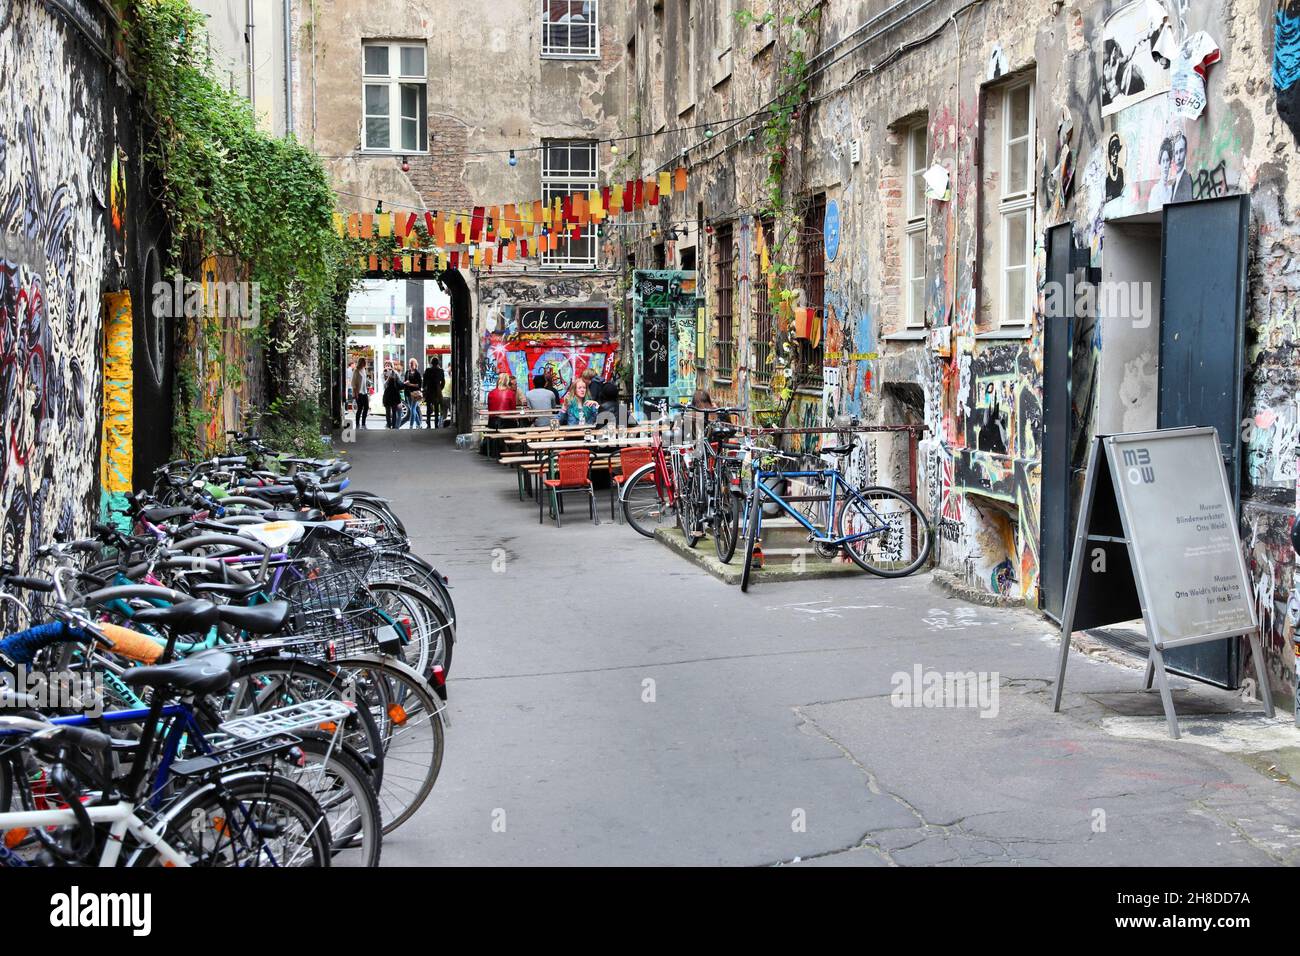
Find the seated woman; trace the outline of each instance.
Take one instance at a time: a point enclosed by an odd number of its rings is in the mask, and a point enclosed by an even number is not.
[[[600,408],[599,404],[589,395],[587,383],[580,377],[572,385],[568,396],[565,401],[563,418],[566,425],[579,425],[594,424]]]
[[[510,427],[515,423],[508,419],[501,418],[492,414],[496,412],[511,411],[517,410],[519,406],[519,400],[512,376],[508,373],[502,373],[497,380],[496,387],[488,393],[487,404],[489,415],[488,423],[490,428],[496,429]]]

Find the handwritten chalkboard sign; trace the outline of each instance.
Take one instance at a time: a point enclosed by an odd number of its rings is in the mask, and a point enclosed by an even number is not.
[[[1242,554],[1235,510],[1215,428],[1197,427],[1096,437],[1092,447],[1062,616],[1062,638],[1054,710],[1060,707],[1071,633],[1142,617],[1149,642],[1146,685],[1158,684],[1171,737],[1179,737],[1177,718],[1165,672],[1164,652],[1168,649],[1245,636],[1250,639],[1262,699],[1269,717],[1273,714],[1251,589]]]
[[[652,388],[667,388],[669,384],[669,323],[666,315],[658,312],[650,312],[645,315],[642,325],[642,334],[641,353],[643,361],[642,386]]]
[[[516,312],[519,317],[519,330],[524,333],[537,334],[561,333],[568,334],[608,334],[611,313],[607,305],[559,305],[525,306],[516,305]]]

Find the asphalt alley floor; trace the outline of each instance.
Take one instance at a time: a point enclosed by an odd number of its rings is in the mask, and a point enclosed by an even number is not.
[[[1062,713],[1050,711],[1059,640],[1050,623],[1032,612],[975,606],[947,595],[924,574],[897,581],[861,576],[763,584],[744,595],[610,517],[608,493],[598,492],[596,525],[576,497],[570,498],[563,527],[538,523],[536,502],[519,500],[514,472],[472,451],[455,449],[452,430],[366,431],[340,449],[352,460],[354,485],[390,496],[418,551],[451,578],[459,634],[449,682],[451,724],[441,778],[421,812],[384,842],[388,865],[774,865],[1259,865],[1300,863],[1300,791],[1284,770],[1296,764],[1300,734],[1283,711],[1271,725],[1232,694],[1173,678],[1185,735],[1179,742],[1166,738],[1158,694],[1141,692],[1141,667],[1110,652],[1072,652]],[[922,692],[930,673],[973,673],[984,682],[965,707],[935,706]]]

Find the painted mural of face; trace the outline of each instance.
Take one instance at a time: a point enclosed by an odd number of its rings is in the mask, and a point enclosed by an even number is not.
[[[1186,138],[1180,135],[1174,140],[1173,147],[1173,162],[1176,175],[1180,174],[1185,170],[1187,153],[1187,142]]]

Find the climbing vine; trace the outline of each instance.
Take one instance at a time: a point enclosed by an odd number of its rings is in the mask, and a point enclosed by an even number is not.
[[[276,137],[260,129],[250,103],[218,82],[205,44],[205,18],[185,0],[151,0],[147,3],[118,2],[124,23],[129,75],[142,94],[149,121],[144,160],[158,175],[160,198],[171,229],[171,261],[192,267],[212,255],[230,257],[239,278],[258,290],[259,322],[237,333],[258,341],[273,364],[282,363],[301,342],[301,335],[315,332],[328,355],[339,331],[337,300],[340,291],[361,274],[332,227],[335,197],[319,157],[291,137]],[[202,419],[203,381],[196,363],[178,371],[174,439],[179,451],[196,442]],[[291,419],[317,442],[320,434],[320,401],[274,372],[270,377],[275,402],[293,407]],[[222,390],[238,385],[239,363],[226,360],[221,338],[231,326],[205,319],[193,335],[208,357],[220,364]]]
[[[771,264],[767,277],[770,297],[782,322],[772,324],[769,354],[773,355],[773,391],[780,399],[780,408],[758,412],[761,417],[774,418],[784,427],[792,407],[798,384],[805,374],[791,331],[799,290],[790,283],[798,267],[801,211],[795,198],[799,187],[791,183],[792,148],[800,119],[806,112],[809,91],[808,74],[809,53],[818,40],[811,29],[819,20],[820,10],[815,7],[803,13],[779,16],[772,11],[760,16],[746,10],[733,14],[740,25],[761,29],[777,27],[776,43],[782,57],[777,76],[777,91],[762,128],[762,140],[765,156],[764,200],[761,215],[773,222],[773,238],[767,249]]]

